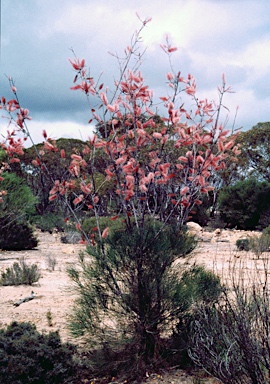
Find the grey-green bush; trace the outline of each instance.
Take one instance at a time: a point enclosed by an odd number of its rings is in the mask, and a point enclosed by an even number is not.
[[[250,249],[249,239],[245,238],[246,239],[238,239],[236,242],[237,249],[240,251],[249,251]]]
[[[76,348],[70,344],[61,342],[58,332],[51,332],[47,335],[39,333],[34,325],[27,323],[20,323],[14,322],[4,329],[0,329],[0,382],[14,384],[51,384],[76,383],[76,376],[77,368],[73,358]]]
[[[1,272],[0,285],[6,286],[11,285],[24,285],[22,284],[31,285],[38,281],[41,276],[38,266],[36,264],[28,265],[22,258],[19,262],[15,262],[12,267],[8,267],[5,271]]]

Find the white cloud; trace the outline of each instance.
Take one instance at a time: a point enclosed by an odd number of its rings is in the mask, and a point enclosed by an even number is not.
[[[30,121],[27,125],[30,132],[31,137],[34,143],[40,143],[44,141],[42,134],[44,129],[47,133],[48,137],[53,139],[66,138],[70,138],[79,139],[85,141],[93,135],[93,126],[80,124],[70,121],[71,122],[65,121],[66,122],[60,121],[49,122],[45,121]],[[8,129],[4,119],[4,121],[0,121],[0,141],[2,142],[6,136],[7,129],[12,130],[11,125]],[[25,143],[25,146],[28,147],[32,146],[32,142],[29,138]]]

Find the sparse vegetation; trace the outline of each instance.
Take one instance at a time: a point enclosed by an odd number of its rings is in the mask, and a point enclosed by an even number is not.
[[[23,258],[19,262],[15,262],[12,266],[7,268],[6,271],[1,272],[0,285],[4,286],[13,285],[21,285],[25,284],[27,285],[31,285],[39,280],[41,276],[38,266],[36,264],[28,265]]]
[[[268,276],[269,263],[265,260],[263,272],[260,268],[253,270],[252,276],[247,276],[246,272],[241,274],[241,268],[232,268],[228,283],[229,289],[225,289],[219,299],[211,305],[194,305],[194,318],[191,324],[191,336],[189,350],[189,355],[196,364],[225,384],[264,384],[269,381],[270,359],[270,346],[269,342],[270,320],[270,294]]]
[[[51,270],[51,272],[55,270],[55,266],[57,265],[57,261],[55,256],[49,255],[47,257],[47,265],[50,272]]]
[[[46,314],[46,316],[49,327],[52,327],[53,325],[52,318],[52,314],[51,310],[48,310]]]

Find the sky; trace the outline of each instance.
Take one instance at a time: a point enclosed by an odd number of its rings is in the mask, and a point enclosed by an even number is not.
[[[227,83],[232,86],[234,93],[227,95],[224,102],[230,112],[228,126],[233,125],[235,114],[237,108],[236,126],[246,130],[260,122],[270,121],[270,0],[172,0],[168,2],[156,0],[1,0],[1,48],[0,71],[0,96],[11,98],[7,76],[14,78],[22,108],[29,108],[32,119],[27,125],[36,144],[42,141],[42,129],[46,130],[49,136],[55,139],[62,137],[87,139],[92,134],[92,127],[88,123],[90,116],[88,103],[83,93],[69,90],[73,83],[74,73],[68,59],[74,57],[72,49],[78,58],[84,58],[92,76],[97,79],[101,74],[103,82],[111,87],[119,72],[117,59],[109,53],[120,55],[130,43],[133,33],[141,27],[136,12],[143,19],[151,17],[152,21],[147,25],[142,34],[141,49],[146,50],[141,69],[147,83],[156,96],[167,95],[166,74],[170,69],[167,57],[160,47],[168,34],[173,46],[179,48],[172,57],[173,68],[186,76],[190,72],[196,79],[200,97],[212,100],[218,100],[217,86],[221,84],[222,72],[226,77]],[[0,134],[4,135],[7,129],[8,121],[0,118]]]

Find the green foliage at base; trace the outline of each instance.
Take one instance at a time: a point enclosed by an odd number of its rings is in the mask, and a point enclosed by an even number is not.
[[[72,377],[75,372],[75,365],[73,358],[75,347],[70,344],[62,344],[58,332],[51,332],[47,335],[37,332],[36,327],[28,323],[20,323],[14,322],[5,329],[0,329],[0,382],[14,384],[51,384],[76,383]]]
[[[125,226],[121,218],[118,218],[118,219],[114,221],[110,219],[111,218],[106,216],[103,216],[99,217],[99,223],[100,231],[103,232],[103,231],[106,227],[110,227],[110,232],[113,232],[119,230],[124,230]],[[87,217],[83,220],[82,224],[82,228],[88,237],[89,236],[93,233],[95,233],[96,232],[92,230],[97,227],[96,218],[94,217]]]
[[[70,321],[70,328],[75,336],[84,336],[90,347],[95,348],[95,352],[91,356],[91,367],[96,366],[97,374],[106,375],[116,373],[121,374],[125,378],[136,377],[136,381],[143,377],[148,369],[157,369],[163,364],[168,364],[168,355],[170,362],[172,355],[168,351],[170,342],[165,335],[171,335],[180,318],[190,309],[194,301],[213,300],[219,293],[220,281],[202,268],[194,266],[190,269],[182,263],[176,264],[176,260],[184,257],[192,251],[196,244],[193,237],[171,225],[162,226],[161,222],[150,220],[144,223],[143,229],[134,227],[132,231],[120,230],[110,231],[108,237],[94,247],[88,247],[88,255],[80,254],[80,265],[78,269],[73,267],[68,270],[69,275],[75,285],[79,297],[75,305]]]

